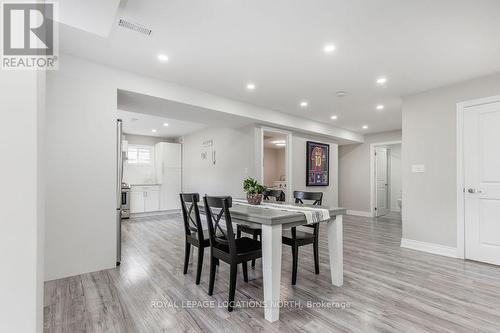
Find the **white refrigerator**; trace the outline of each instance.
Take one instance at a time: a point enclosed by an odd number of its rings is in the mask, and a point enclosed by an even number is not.
[[[181,144],[175,143],[160,142],[155,145],[155,166],[157,183],[160,184],[160,210],[164,211],[180,209],[179,193],[181,192],[182,184],[182,153]]]

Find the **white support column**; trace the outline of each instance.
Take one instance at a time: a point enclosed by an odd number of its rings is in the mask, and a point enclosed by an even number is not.
[[[331,274],[332,284],[336,286],[343,286],[343,215],[337,215],[334,219],[330,220],[327,224],[328,242],[330,262],[330,268]]]
[[[279,320],[280,283],[281,275],[282,239],[282,224],[277,225],[262,225],[262,251],[263,273],[264,296],[265,306],[265,319],[271,322]]]

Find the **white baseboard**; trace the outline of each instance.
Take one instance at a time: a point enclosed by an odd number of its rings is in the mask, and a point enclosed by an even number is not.
[[[457,248],[442,245],[433,243],[429,243],[408,239],[401,238],[401,247],[414,250],[421,251],[438,255],[450,257],[454,258],[458,258],[457,253]]]
[[[364,217],[373,217],[373,214],[371,212],[361,211],[351,210],[347,210],[347,215],[361,216]]]
[[[175,214],[180,213],[180,209],[175,209],[173,210],[156,211],[152,212],[136,213],[132,213],[131,212],[130,217],[140,217],[157,216],[171,214]]]

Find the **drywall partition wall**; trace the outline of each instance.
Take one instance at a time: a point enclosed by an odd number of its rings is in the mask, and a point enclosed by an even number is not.
[[[196,192],[201,194],[218,195],[229,195],[239,198],[244,197],[243,186],[243,180],[247,177],[256,177],[254,166],[254,126],[248,126],[241,128],[215,128],[205,129],[182,137],[183,161],[183,192]]]
[[[375,143],[401,141],[402,135],[401,130],[393,131],[365,135],[365,142],[361,144],[343,145],[339,147],[339,194],[340,206],[352,211],[367,215],[371,214],[370,191],[371,191],[370,168],[370,144]]]
[[[500,95],[500,75],[494,75],[468,81],[432,90],[404,98],[402,111],[403,129],[402,162],[403,196],[403,239],[411,240],[455,248],[457,244],[457,206],[456,202],[457,194],[457,162],[456,121],[457,103],[464,101],[496,95]],[[421,164],[425,166],[425,173],[411,173],[411,166],[415,164]]]
[[[3,119],[0,123],[1,138],[0,142],[1,164],[0,181],[4,189],[0,194],[1,211],[0,226],[0,260],[2,267],[0,278],[0,332],[43,332],[43,301],[44,215],[44,169],[43,162],[44,104],[45,72],[25,70],[12,71],[2,70],[0,76],[0,106]]]
[[[394,145],[389,145],[386,147],[390,150],[389,155],[390,187],[390,210],[396,212],[400,211],[398,204],[398,199],[402,198],[402,190],[401,183],[402,179],[401,174],[401,144],[396,144]]]
[[[58,71],[53,71],[47,74],[47,131],[46,139],[47,147],[46,157],[47,162],[47,212],[46,235],[46,279],[50,280],[113,267],[116,262],[116,193],[115,189],[116,175],[116,88],[97,79],[87,80],[66,75],[66,69],[63,64]]]
[[[292,190],[311,191],[316,191],[323,192],[323,205],[338,206],[338,144],[320,137],[304,135],[299,133],[292,133]],[[306,141],[312,141],[330,144],[330,151],[329,186],[318,186],[306,187]]]

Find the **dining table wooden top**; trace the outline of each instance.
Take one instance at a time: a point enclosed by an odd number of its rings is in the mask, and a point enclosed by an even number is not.
[[[239,204],[234,200],[230,209],[231,216],[233,219],[260,224],[270,225],[281,224],[304,224],[305,220],[305,215],[299,211],[281,210],[275,207],[276,204],[289,205],[300,207],[304,207],[324,209],[328,210],[331,218],[333,218],[338,215],[346,215],[346,209],[341,207],[328,206],[322,205],[300,204],[286,202],[270,201],[274,206],[258,205],[253,205]],[[320,221],[324,223],[328,221]]]

